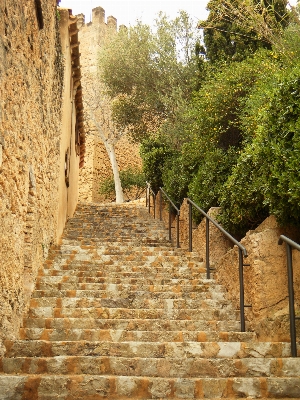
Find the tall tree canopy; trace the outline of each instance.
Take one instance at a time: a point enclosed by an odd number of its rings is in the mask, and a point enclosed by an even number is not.
[[[204,39],[207,58],[213,63],[221,60],[230,61],[239,61],[254,53],[259,48],[264,48],[271,49],[274,39],[278,37],[278,33],[288,24],[289,18],[289,12],[287,9],[287,0],[209,0],[207,7],[209,14],[207,20],[199,23],[199,27],[204,28]]]
[[[156,22],[156,27],[154,31],[148,26],[140,23],[128,29],[124,28],[117,33],[111,36],[101,51],[99,62],[100,72],[102,79],[107,86],[109,95],[113,98],[113,113],[116,123],[121,127],[127,127],[134,138],[138,140],[151,132],[157,131],[162,122],[175,115],[177,109],[190,95],[196,84],[195,77],[198,70],[198,65],[195,47],[200,34],[187,14],[183,10],[175,20],[169,20],[164,14],[160,14]]]

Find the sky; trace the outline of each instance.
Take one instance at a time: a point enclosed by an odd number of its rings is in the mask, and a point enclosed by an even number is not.
[[[158,1],[154,0],[86,0],[61,0],[60,7],[72,8],[73,14],[74,15],[82,13],[85,15],[85,22],[88,23],[91,19],[91,9],[101,6],[105,11],[106,18],[111,15],[117,18],[118,26],[123,25],[135,25],[137,18],[146,24],[152,25],[159,11],[165,12],[169,17],[174,18],[177,16],[179,10],[185,10],[195,21],[207,19],[206,18],[208,14],[206,8],[208,0],[162,0]],[[297,0],[289,0],[291,5],[296,5]]]
[[[118,26],[123,25],[134,25],[137,19],[142,20],[143,23],[152,25],[159,11],[165,12],[169,17],[174,18],[176,17],[179,10],[185,10],[196,22],[202,19],[206,19],[207,14],[206,7],[208,0],[195,0],[191,1],[163,0],[158,1],[148,0],[131,1],[121,0],[61,0],[60,7],[64,7],[71,8],[74,15],[81,13],[85,14],[85,23],[89,22],[91,18],[91,10],[96,7],[101,6],[105,11],[106,18],[111,15],[117,18]]]

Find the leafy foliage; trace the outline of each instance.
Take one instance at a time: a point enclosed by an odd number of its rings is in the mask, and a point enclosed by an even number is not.
[[[173,152],[162,139],[158,137],[151,139],[145,140],[142,144],[140,152],[143,160],[143,169],[146,179],[151,185],[152,189],[157,192],[161,186],[163,186],[162,176],[164,164],[173,156]]]
[[[152,31],[149,26],[140,23],[128,29],[122,29],[116,34],[111,36],[101,51],[99,65],[101,76],[108,88],[109,94],[116,99],[113,106],[115,122],[120,126],[128,128],[135,139],[140,140],[157,131],[162,122],[173,117],[176,110],[191,94],[195,84],[195,74],[199,71],[197,60],[200,56],[195,51],[195,45],[199,32],[193,27],[190,19],[186,13],[182,11],[176,19],[170,20],[161,13],[156,22],[156,30]]]
[[[221,198],[222,212],[222,222],[230,229],[236,231],[243,231],[256,226],[270,213],[275,215],[280,223],[284,225],[300,225],[300,203],[299,154],[300,142],[299,138],[300,116],[300,89],[299,68],[297,67],[288,75],[283,78],[277,77],[277,85],[273,84],[269,91],[270,99],[264,107],[256,108],[257,98],[254,104],[248,106],[248,120],[245,120],[245,127],[250,129],[249,118],[255,121],[252,125],[254,129],[254,137],[243,150],[231,175],[225,184]],[[268,92],[266,90],[259,95]]]
[[[231,172],[232,168],[236,161],[237,157],[237,150],[233,147],[231,147],[226,151],[220,148],[213,148],[208,152],[206,153],[202,163],[197,172],[193,177],[189,185],[188,195],[198,204],[200,204],[204,211],[208,211],[212,207],[219,206],[219,198],[223,190],[224,183]]]
[[[248,1],[232,0],[209,0],[207,7],[210,12],[206,21],[202,21],[198,24],[204,29],[204,39],[207,57],[212,63],[223,61],[241,61],[261,48],[271,49],[273,43],[277,41],[283,30],[287,25],[291,14],[287,10],[287,0],[252,0]]]
[[[261,74],[262,63],[266,61],[263,55],[259,55],[257,60],[252,58],[238,64],[232,64],[225,69],[214,73],[202,86],[201,90],[195,94],[188,107],[182,109],[173,124],[164,124],[161,129],[161,134],[166,138],[165,142],[173,151],[173,155],[168,157],[159,168],[153,168],[154,173],[159,173],[161,182],[174,201],[178,204],[188,195],[201,200],[202,207],[206,209],[217,204],[221,182],[225,181],[237,156],[238,149],[242,146],[243,134],[239,118],[245,98]],[[203,191],[204,186],[208,189]],[[217,176],[213,175],[213,170]],[[205,182],[201,183],[202,178]]]

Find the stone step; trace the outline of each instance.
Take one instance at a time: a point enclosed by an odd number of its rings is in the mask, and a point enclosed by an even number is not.
[[[83,251],[76,253],[75,252],[70,254],[66,253],[47,260],[44,264],[44,268],[50,268],[47,266],[57,265],[71,265],[75,268],[83,264],[88,264],[92,269],[93,264],[100,265],[108,265],[125,264],[125,266],[147,266],[155,268],[171,268],[176,269],[183,267],[195,268],[196,267],[204,269],[204,265],[202,259],[196,260],[172,255],[162,256],[148,255],[141,253],[134,253],[133,251],[129,254],[102,254],[96,250],[92,250],[88,251]]]
[[[39,271],[39,277],[53,276],[68,277],[76,277],[88,279],[100,278],[119,279],[127,278],[130,279],[139,279],[143,278],[152,279],[178,279],[178,278],[190,280],[195,279],[206,279],[206,272],[204,273],[202,268],[194,269],[187,269],[183,271],[179,271],[173,268],[168,270],[162,269],[161,270],[150,267],[139,267],[123,268],[119,267],[112,270],[102,265],[97,268],[92,269],[85,265],[79,265],[75,268],[69,265],[64,265],[59,269],[44,269]]]
[[[131,341],[127,342],[79,341],[56,341],[34,340],[19,340],[11,341],[7,340],[4,342],[6,349],[4,358],[13,357],[43,357],[66,356],[106,356],[134,358],[177,358],[181,360],[191,358],[193,359],[210,358],[214,357],[216,359],[223,358],[228,359],[257,358],[261,359],[264,357],[269,359],[290,357],[291,353],[290,348],[290,344],[286,342],[149,342]],[[300,359],[294,358],[295,362],[298,362],[298,375],[300,370]]]
[[[125,277],[121,275],[120,277],[80,277],[68,275],[69,276],[48,276],[38,277],[36,284],[37,290],[43,290],[48,288],[57,286],[57,288],[72,289],[75,287],[79,289],[84,285],[89,289],[93,289],[89,285],[99,284],[100,285],[114,284],[119,285],[136,285],[139,287],[154,285],[155,286],[179,286],[202,286],[206,279],[204,278],[198,278],[190,277],[190,279],[169,278],[165,277],[161,278],[151,278],[145,277],[137,278]]]
[[[147,309],[165,309],[169,310],[174,309],[204,309],[209,307],[217,309],[227,309],[232,310],[231,303],[227,300],[215,300],[207,299],[199,301],[200,300],[186,299],[147,299],[134,296],[135,297],[124,299],[118,299],[108,298],[104,299],[86,298],[60,298],[54,297],[32,298],[30,302],[30,308],[44,307],[65,308],[91,308],[93,307],[98,308],[102,307],[113,308],[121,307],[122,308]]]
[[[83,356],[27,357],[1,358],[0,372],[10,374],[20,374],[24,373],[31,374],[83,374],[129,376],[127,377],[140,376],[170,378],[210,378],[243,377],[299,377],[300,364],[300,360],[296,358],[244,358],[240,359],[224,358],[201,358],[197,357],[183,358],[174,358],[170,357],[162,358],[141,357],[135,358],[102,356],[87,355]]]
[[[61,290],[57,289],[41,290],[35,290],[32,294],[32,298],[52,297],[65,298],[113,298],[117,299],[126,298],[136,298],[136,297],[148,299],[192,299],[201,301],[205,299],[222,300],[224,299],[224,293],[217,291],[216,292],[208,286],[204,286],[201,291],[195,292],[183,291],[179,290],[175,287],[173,292],[154,291],[153,288],[150,288],[151,291],[145,290],[139,290],[140,288],[133,289],[130,287],[125,288],[112,284],[108,284],[105,290]]]
[[[45,283],[55,284],[70,283],[76,284],[85,283],[107,283],[105,282],[114,283],[134,284],[167,285],[184,285],[182,286],[191,285],[201,285],[207,283],[206,274],[202,273],[197,276],[190,274],[187,278],[179,277],[173,277],[168,274],[160,277],[157,273],[152,277],[149,276],[145,270],[144,276],[136,276],[132,272],[129,277],[127,272],[124,273],[120,272],[119,274],[115,273],[114,276],[110,276],[109,269],[105,271],[105,276],[92,277],[88,276],[76,276],[71,273],[62,276],[58,275],[54,275],[38,276],[36,283],[37,285]],[[91,282],[88,282],[90,278]]]
[[[61,308],[45,307],[37,307],[29,309],[28,316],[30,318],[86,318],[109,319],[165,319],[167,318],[175,320],[191,320],[195,321],[202,320],[237,320],[239,317],[239,312],[226,309],[211,309],[207,307],[206,309],[177,309],[173,308],[165,309],[146,309],[104,307],[98,308],[93,307],[87,308],[75,308],[65,307]]]
[[[45,275],[47,276],[65,274],[79,274],[85,271],[90,272],[90,276],[97,274],[104,276],[112,276],[117,275],[121,276],[124,274],[140,275],[143,277],[160,275],[167,278],[184,278],[189,279],[193,277],[205,279],[206,275],[206,271],[202,267],[178,266],[173,265],[165,266],[148,265],[144,262],[128,262],[124,263],[107,261],[101,260],[101,262],[95,260],[92,262],[78,262],[74,263],[56,262],[56,263],[45,267],[41,276]]]
[[[113,287],[116,292],[121,292],[125,290],[129,291],[144,290],[151,292],[161,292],[194,293],[204,292],[206,287],[205,284],[206,283],[203,279],[203,284],[182,284],[184,285],[173,283],[175,284],[170,284],[140,283],[136,284],[124,283],[120,283],[120,284],[112,282],[104,283],[80,283],[74,284],[65,282],[58,284],[53,283],[49,282],[41,282],[36,285],[36,290],[44,291],[53,289],[60,290],[84,290],[88,291],[95,290],[93,291],[104,290]]]
[[[139,331],[123,329],[122,330],[102,329],[78,329],[59,328],[55,329],[37,328],[20,328],[20,339],[25,340],[72,341],[98,341],[119,342],[123,341],[158,342],[217,342],[224,341],[229,342],[244,341],[256,341],[256,334],[253,332],[236,332],[196,331],[168,331],[164,330],[156,331]]]
[[[213,331],[238,331],[240,328],[240,322],[236,321],[200,320],[195,321],[189,320],[178,320],[166,319],[162,320],[148,319],[138,319],[134,320],[122,319],[114,319],[80,318],[82,319],[74,318],[24,318],[23,323],[23,328],[41,328],[62,330],[65,329],[107,329],[118,330],[155,331],[165,330],[168,331]]]
[[[142,256],[147,257],[169,257],[173,257],[173,261],[177,261],[176,258],[179,259],[194,261],[201,261],[201,259],[197,253],[193,252],[188,252],[182,249],[174,249],[173,247],[162,245],[159,247],[140,244],[141,245],[136,245],[136,241],[132,243],[132,247],[129,242],[125,246],[123,241],[119,241],[115,238],[114,243],[103,245],[101,241],[94,240],[96,241],[92,244],[86,240],[71,242],[64,240],[62,246],[49,251],[49,259],[61,256],[68,256],[96,250],[98,255],[129,255],[138,257]]]
[[[3,400],[13,400],[30,399],[34,400],[73,399],[91,399],[95,400],[107,398],[112,399],[171,399],[175,400],[184,399],[199,399],[250,398],[254,399],[259,398],[282,398],[296,399],[300,398],[300,377],[261,377],[247,378],[241,377],[219,378],[163,378],[96,375],[59,375],[55,374],[45,375],[31,375],[21,374],[19,375],[0,375],[0,390]]]

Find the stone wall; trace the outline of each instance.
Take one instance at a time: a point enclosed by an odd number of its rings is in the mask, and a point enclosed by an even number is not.
[[[112,176],[112,171],[108,155],[94,128],[92,123],[88,121],[89,88],[93,87],[97,83],[98,53],[105,40],[109,32],[116,32],[117,28],[117,20],[110,15],[105,23],[105,12],[103,8],[97,7],[92,10],[92,22],[85,24],[83,14],[78,16],[81,22],[80,25],[79,37],[81,49],[82,83],[85,89],[84,104],[86,124],[85,123],[86,142],[85,166],[80,171],[80,179],[79,194],[80,200],[87,201],[101,201],[105,198],[99,194],[100,183],[106,178]],[[123,137],[116,145],[116,156],[120,171],[129,167],[141,169],[141,159],[139,153],[139,145],[132,143],[127,137]]]
[[[290,336],[289,331],[288,286],[286,252],[285,245],[278,245],[279,235],[284,234],[299,243],[300,239],[299,233],[291,229],[284,229],[279,227],[274,216],[270,216],[256,229],[247,233],[246,237],[241,240],[241,244],[247,249],[248,255],[245,261],[249,266],[244,267],[245,297],[245,303],[253,307],[245,309],[246,321],[246,329],[255,331],[261,340],[271,337],[276,341],[288,341]],[[238,249],[234,247],[221,258],[217,264],[216,280],[226,287],[229,297],[233,300],[235,305],[239,309],[238,258]],[[296,308],[300,313],[300,253],[295,250],[293,252],[294,270],[294,283]],[[300,332],[300,324],[298,323],[298,335]]]
[[[39,3],[32,0],[23,1],[3,0],[0,4],[0,77],[1,96],[0,101],[0,256],[0,339],[17,337],[23,313],[34,285],[37,270],[41,266],[50,246],[57,241],[58,182],[61,127],[61,110],[63,86],[63,60],[60,42],[56,0],[44,0],[40,2],[41,8],[36,8]]]
[[[68,9],[58,8],[59,18],[60,34],[62,54],[64,59],[64,86],[62,101],[62,117],[60,147],[59,170],[58,211],[58,216],[57,237],[61,236],[63,229],[68,218],[72,217],[78,201],[78,194],[79,168],[84,165],[85,137],[83,126],[83,112],[82,93],[80,63],[80,54],[77,24],[77,18],[71,15]]]

